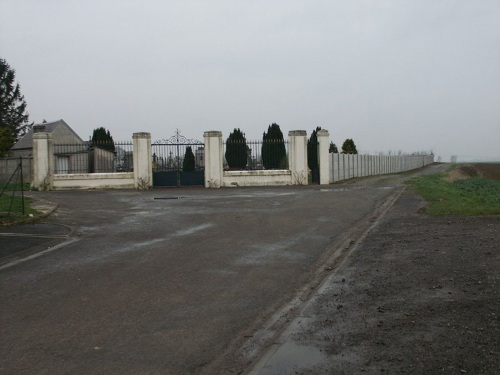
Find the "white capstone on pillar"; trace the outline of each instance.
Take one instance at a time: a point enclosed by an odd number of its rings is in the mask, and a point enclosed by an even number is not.
[[[222,186],[223,170],[223,155],[222,132],[218,131],[208,131],[204,133],[205,157],[205,188],[219,188]]]
[[[319,180],[320,185],[329,184],[330,182],[330,177],[329,172],[330,174],[329,161],[329,147],[330,143],[329,136],[329,131],[322,129],[317,132],[318,148],[318,158],[319,168],[320,182]]]
[[[33,130],[33,179],[30,186],[35,190],[50,190],[53,186],[53,172],[54,174],[53,161],[52,138],[51,134],[47,133],[45,125],[34,125]]]
[[[292,179],[291,184],[294,185],[308,185],[308,175],[307,152],[307,132],[302,130],[289,132],[289,165]]]
[[[152,185],[152,158],[151,137],[150,133],[143,132],[133,133],[133,155],[134,177],[134,184],[136,189],[149,189]]]

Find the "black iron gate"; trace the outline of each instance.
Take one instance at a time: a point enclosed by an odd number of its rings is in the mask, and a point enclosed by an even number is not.
[[[176,130],[176,134],[168,139],[160,140],[152,143],[153,164],[153,186],[183,186],[204,185],[204,145],[202,142],[186,138],[180,134],[179,130]]]

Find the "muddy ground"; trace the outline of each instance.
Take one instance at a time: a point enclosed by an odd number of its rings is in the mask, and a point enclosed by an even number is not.
[[[354,249],[348,253],[340,264],[324,268],[331,274],[311,300],[291,323],[281,338],[279,347],[272,356],[248,373],[255,374],[499,374],[500,365],[500,216],[478,217],[429,217],[420,213],[426,204],[408,187],[382,219]],[[500,176],[500,165],[474,165],[463,169],[473,177],[478,170],[485,177],[496,178]]]
[[[420,203],[412,194],[404,194],[381,225],[372,232],[338,273],[332,286],[321,295],[306,316],[321,317],[297,334],[296,342],[310,346],[311,340],[326,355],[327,363],[300,373],[309,374],[320,373],[325,370],[348,374],[367,373],[414,373],[429,374],[444,373],[497,374],[500,367],[500,271],[500,217],[460,218],[432,218],[415,215]]]

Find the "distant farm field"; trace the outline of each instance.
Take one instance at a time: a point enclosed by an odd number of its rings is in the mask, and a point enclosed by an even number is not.
[[[433,215],[461,215],[465,216],[486,215],[495,215],[500,214],[500,164],[485,164],[477,164],[457,165],[453,167],[447,172],[433,175],[421,176],[414,179],[410,180],[409,184],[414,186],[417,193],[423,196],[430,203],[426,213]]]
[[[478,170],[485,179],[498,180],[500,180],[500,163],[483,163],[479,164],[474,164],[473,167]]]

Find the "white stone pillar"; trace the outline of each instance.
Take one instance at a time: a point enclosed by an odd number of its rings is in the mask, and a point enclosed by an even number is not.
[[[205,157],[205,188],[220,188],[223,184],[223,153],[222,132],[218,131],[208,131],[204,133]]]
[[[53,157],[52,138],[51,134],[47,133],[45,125],[37,125],[33,127],[33,179],[30,186],[35,190],[50,190],[53,186],[53,175],[54,171],[53,162]]]
[[[307,152],[307,132],[302,130],[289,131],[289,165],[292,179],[291,184],[294,185],[308,185],[308,175]]]
[[[325,185],[330,183],[330,179],[329,156],[329,144],[330,146],[329,132],[324,129],[317,131],[318,149],[318,160],[319,166],[320,182],[319,180],[320,185]]]
[[[141,132],[133,134],[133,155],[134,177],[134,184],[136,189],[149,189],[152,185],[152,158],[151,137],[150,133]]]

